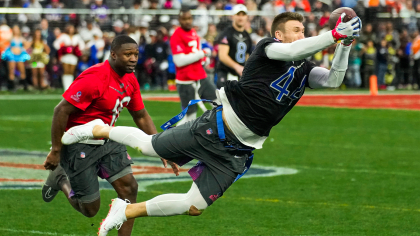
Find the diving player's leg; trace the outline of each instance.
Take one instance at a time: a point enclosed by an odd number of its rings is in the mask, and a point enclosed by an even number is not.
[[[103,138],[112,140],[122,144],[127,145],[141,152],[145,155],[149,156],[158,157],[158,156],[154,150],[151,142],[152,138],[152,135],[148,135],[138,128],[121,126],[117,127],[111,127],[103,125],[96,125],[92,128],[88,126],[84,125],[79,125],[81,126],[76,126],[71,129],[72,132],[84,133],[91,138],[98,139]],[[72,144],[81,141],[76,138],[71,134],[69,129],[63,136],[62,139],[62,143],[66,145]]]
[[[177,83],[177,89],[180,97],[182,109],[185,109],[190,101],[196,99],[196,91],[192,83],[190,84],[181,84]],[[193,105],[189,107],[189,108],[186,115],[182,120],[178,122],[177,126],[179,126],[195,119],[197,115],[197,105]]]
[[[121,199],[113,199],[110,210],[108,215],[100,227],[99,236],[105,235],[114,227],[118,228],[125,221],[139,217],[147,217],[145,216],[155,217],[184,215],[197,216],[201,215],[204,210],[220,197],[234,182],[235,178],[221,171],[215,167],[208,166],[203,163],[199,163],[189,171],[190,174],[194,181],[189,191],[184,194],[163,194],[147,201],[135,204],[130,204]]]

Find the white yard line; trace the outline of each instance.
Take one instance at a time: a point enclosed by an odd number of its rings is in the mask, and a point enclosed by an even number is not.
[[[47,232],[31,230],[21,230],[6,228],[0,228],[0,231],[3,231],[15,233],[35,234],[41,235],[45,235],[62,236],[87,236],[89,235],[71,234],[63,234],[59,233]]]

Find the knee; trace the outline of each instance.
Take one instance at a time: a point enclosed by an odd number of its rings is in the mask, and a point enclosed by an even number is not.
[[[130,199],[131,202],[133,198],[136,199],[138,191],[138,183],[136,181],[132,181],[132,182],[122,187],[121,191],[120,192],[121,197],[124,198]]]
[[[95,216],[98,212],[99,210],[99,206],[84,206],[82,205],[80,209],[82,210],[80,212],[85,216],[89,218],[91,218]]]

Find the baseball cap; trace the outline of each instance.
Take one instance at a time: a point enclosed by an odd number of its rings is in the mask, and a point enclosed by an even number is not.
[[[233,15],[235,15],[239,13],[239,12],[243,12],[247,14],[248,12],[246,6],[245,6],[242,4],[238,4],[234,6],[232,10]]]
[[[23,26],[22,30],[20,31],[23,33],[30,33],[30,28],[27,26]]]
[[[114,27],[120,27],[120,28],[124,27],[124,25],[123,21],[122,21],[118,19],[119,20],[116,20],[113,24]]]

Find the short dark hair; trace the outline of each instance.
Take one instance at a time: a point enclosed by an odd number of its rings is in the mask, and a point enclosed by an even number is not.
[[[130,43],[137,44],[135,40],[130,37],[126,35],[121,35],[116,37],[115,37],[111,44],[111,51],[113,51],[115,52],[121,48],[121,45]]]
[[[284,32],[284,26],[287,21],[294,20],[301,22],[303,22],[304,19],[302,15],[298,13],[292,12],[285,12],[280,14],[275,17],[272,23],[271,29],[271,33],[270,31],[272,37],[275,37],[275,32],[278,30]]]
[[[180,10],[179,15],[180,16],[184,13],[190,12],[190,8],[186,6],[182,6]]]

